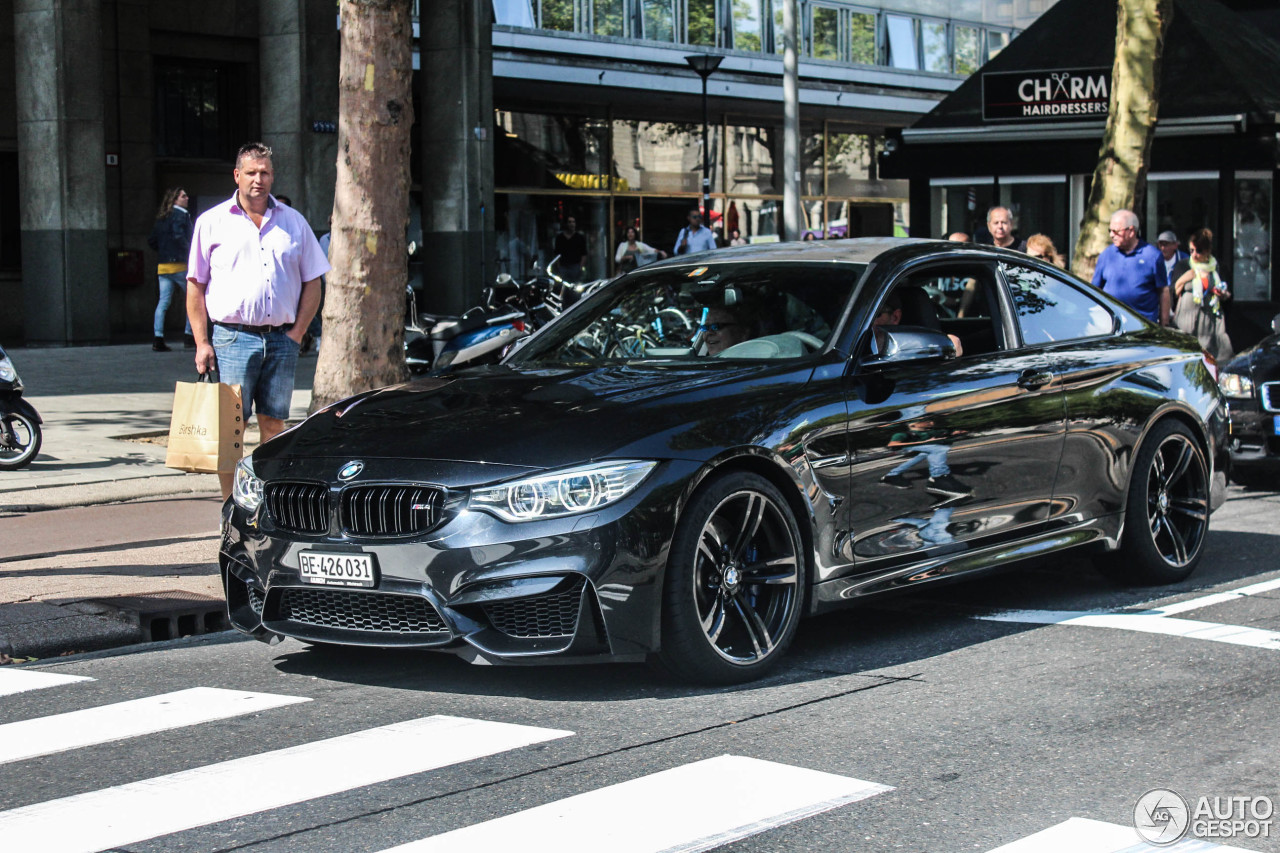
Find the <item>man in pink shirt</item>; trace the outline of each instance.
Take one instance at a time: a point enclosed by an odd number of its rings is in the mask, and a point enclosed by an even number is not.
[[[320,302],[320,279],[331,267],[307,221],[293,208],[277,202],[269,193],[274,177],[269,146],[250,142],[239,149],[233,174],[238,189],[231,198],[200,215],[195,224],[188,265],[187,310],[196,344],[195,365],[200,374],[216,369],[222,382],[241,385],[246,420],[256,410],[261,437],[264,442],[281,432],[289,415],[296,363],[302,337]],[[231,493],[232,474],[220,474],[224,499]]]

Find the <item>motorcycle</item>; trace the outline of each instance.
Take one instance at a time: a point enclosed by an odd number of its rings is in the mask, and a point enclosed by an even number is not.
[[[512,343],[527,336],[553,316],[543,297],[542,289],[536,282],[520,283],[508,274],[499,275],[494,285],[485,289],[481,304],[456,317],[419,312],[417,305],[417,290],[407,288],[405,347],[407,365],[412,373],[440,372],[457,366],[494,363]]]
[[[41,418],[32,405],[22,398],[23,385],[10,359],[0,347],[0,470],[16,470],[28,464],[38,453],[42,443]]]

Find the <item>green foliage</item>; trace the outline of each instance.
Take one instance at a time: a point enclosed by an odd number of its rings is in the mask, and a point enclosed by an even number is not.
[[[593,0],[593,31],[597,35],[620,37],[624,36],[624,0]]]
[[[715,0],[688,0],[688,43],[693,45],[716,46],[716,29]]]
[[[876,64],[877,60],[876,39],[876,17],[871,14],[852,13],[850,17],[851,43],[851,54],[850,59],[854,62],[866,64]]]
[[[542,14],[541,27],[545,29],[574,32],[574,0],[541,0],[541,8]]]

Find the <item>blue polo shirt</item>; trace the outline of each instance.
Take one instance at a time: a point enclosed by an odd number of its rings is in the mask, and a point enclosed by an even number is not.
[[[1144,241],[1140,241],[1130,253],[1124,253],[1113,244],[1108,246],[1098,258],[1092,283],[1110,295],[1125,303],[1153,322],[1159,323],[1160,292],[1169,285],[1163,257],[1158,248]]]

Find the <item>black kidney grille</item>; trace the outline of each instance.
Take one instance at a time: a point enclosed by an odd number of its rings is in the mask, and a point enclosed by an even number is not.
[[[396,536],[424,532],[435,526],[439,519],[442,495],[438,489],[419,486],[385,485],[352,486],[343,491],[341,499],[342,515],[344,529],[351,534],[365,536]]]
[[[1261,385],[1261,396],[1263,408],[1268,411],[1275,412],[1280,411],[1280,382],[1272,382]]]
[[[425,599],[415,596],[365,593],[349,591],[288,588],[283,590],[278,613],[281,619],[327,628],[401,634],[439,633],[447,631],[447,626],[435,608]]]
[[[482,606],[486,615],[495,629],[513,638],[546,638],[571,636],[575,633],[582,589],[585,581],[580,580],[564,591],[540,596],[489,603]]]
[[[265,499],[268,512],[277,526],[291,531],[314,534],[327,532],[329,525],[328,487],[316,484],[284,481],[267,483],[265,487]]]

